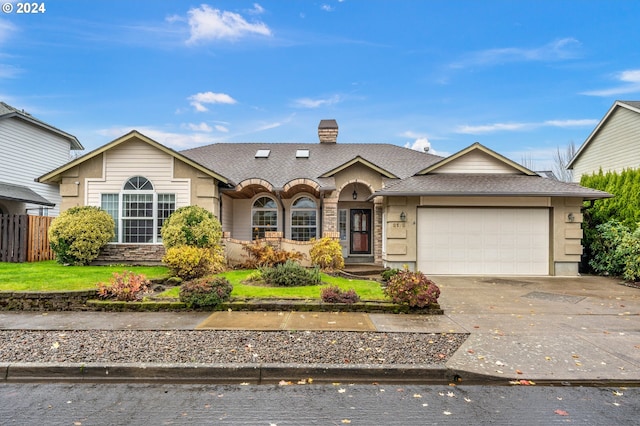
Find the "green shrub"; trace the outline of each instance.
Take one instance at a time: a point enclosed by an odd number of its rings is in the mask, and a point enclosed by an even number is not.
[[[321,293],[321,300],[326,303],[341,303],[352,304],[360,301],[360,298],[357,294],[354,289],[350,289],[346,291],[337,286],[330,286],[322,288]]]
[[[143,294],[147,292],[150,282],[144,275],[135,273],[130,271],[125,271],[122,273],[114,273],[109,284],[101,283],[98,284],[98,295],[102,298],[112,298],[118,301],[133,301],[141,299]]]
[[[302,253],[295,251],[287,251],[276,248],[268,244],[256,241],[252,243],[243,245],[243,250],[247,252],[249,258],[243,266],[248,269],[252,269],[260,267],[271,267],[291,261],[301,260],[303,256]]]
[[[310,250],[310,258],[313,265],[318,265],[322,271],[330,271],[339,270],[344,268],[344,259],[342,253],[342,248],[338,240],[326,237],[325,237],[313,242],[312,248]]]
[[[185,280],[202,277],[211,273],[220,272],[220,260],[216,258],[215,254],[211,249],[184,245],[168,248],[162,260],[171,270],[174,275]]]
[[[184,245],[205,248],[215,248],[221,246],[222,228],[220,223],[210,211],[198,206],[187,206],[178,209],[165,221],[161,230],[161,234],[164,246],[168,249],[172,247],[180,246]]]
[[[319,268],[315,267],[309,269],[302,266],[298,263],[294,261],[288,260],[284,264],[280,264],[273,267],[267,267],[259,268],[264,281],[267,285],[283,287],[318,285],[322,282]]]
[[[51,248],[56,256],[56,261],[61,264],[86,265],[95,259],[100,254],[100,249],[113,239],[115,226],[114,221],[108,213],[97,207],[88,206],[71,208],[63,212],[53,220],[48,232],[49,239]]]
[[[400,271],[400,269],[396,268],[392,268],[394,269],[385,269],[381,274],[381,278],[384,283],[388,282],[393,276],[397,275]]]
[[[437,285],[421,272],[411,272],[406,267],[395,275],[391,277],[384,289],[385,294],[395,303],[405,304],[411,307],[417,307],[422,308],[436,303],[440,294],[440,290]]]
[[[622,276],[625,266],[625,258],[624,253],[620,248],[622,241],[630,235],[630,229],[616,220],[611,220],[603,224],[597,226],[590,247],[592,255],[589,264],[596,273],[605,275]]]
[[[209,276],[186,282],[181,286],[179,296],[181,301],[185,303],[189,308],[208,307],[214,307],[223,302],[229,300],[233,287],[227,279],[223,277]]]
[[[594,254],[589,263],[596,273],[606,275],[617,276],[621,276],[628,281],[637,281],[640,277],[640,227],[633,232],[625,225],[615,220],[611,220],[596,227],[596,232],[591,244],[591,252]]]

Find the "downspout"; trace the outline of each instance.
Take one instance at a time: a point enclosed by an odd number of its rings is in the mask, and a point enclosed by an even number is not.
[[[319,233],[318,238],[322,238],[324,233],[323,224],[323,216],[324,196],[324,191],[320,189],[319,196],[320,201],[319,210],[319,221],[318,219],[319,224],[319,228],[320,232]]]
[[[286,229],[286,224],[285,209],[284,204],[282,200],[282,191],[275,191],[276,196],[281,207],[282,211],[282,230],[283,228],[282,234],[283,238],[285,237]]]

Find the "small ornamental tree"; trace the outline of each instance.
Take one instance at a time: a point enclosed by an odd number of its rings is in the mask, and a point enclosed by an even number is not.
[[[85,265],[91,262],[99,255],[100,249],[113,239],[114,235],[115,223],[107,212],[97,207],[89,206],[71,208],[63,212],[53,220],[48,232],[49,239],[51,248],[56,256],[56,261],[61,264]]]
[[[222,234],[222,228],[220,223],[216,217],[209,211],[199,206],[187,206],[178,209],[165,221],[161,230],[161,235],[165,248],[169,248],[184,245],[205,248],[213,248],[220,247]]]
[[[342,253],[342,248],[338,240],[332,238],[324,237],[313,242],[310,252],[311,263],[320,267],[324,271],[330,271],[339,270],[344,268],[344,259]]]
[[[161,234],[166,253],[163,260],[173,271],[176,275],[184,279],[200,278],[209,273],[214,273],[223,271],[226,265],[223,248],[221,244],[222,228],[217,218],[210,212],[200,206],[187,206],[178,209],[165,221],[161,230]]]
[[[421,308],[429,306],[431,304],[436,304],[440,294],[440,290],[437,285],[421,272],[410,272],[406,266],[405,268],[390,278],[384,290],[385,294],[392,299],[393,303],[405,304],[411,307],[416,307]]]

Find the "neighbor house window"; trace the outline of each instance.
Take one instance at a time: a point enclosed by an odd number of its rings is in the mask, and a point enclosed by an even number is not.
[[[308,197],[301,197],[294,201],[291,208],[291,239],[297,241],[308,241],[317,237],[317,209],[315,201]]]
[[[131,243],[156,243],[161,242],[160,230],[165,220],[174,212],[176,207],[175,194],[159,194],[155,192],[153,185],[147,178],[137,176],[130,179],[125,183],[121,192],[117,194],[101,194],[101,207],[111,215],[116,225],[114,242]]]
[[[252,213],[252,238],[253,240],[266,237],[264,232],[277,231],[277,218],[278,214],[276,201],[268,197],[260,197],[253,202]]]

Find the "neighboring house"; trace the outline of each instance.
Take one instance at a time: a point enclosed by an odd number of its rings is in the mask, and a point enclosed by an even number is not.
[[[120,250],[123,256],[133,249],[161,247],[159,231],[164,219],[178,207],[199,204],[220,218],[224,232],[235,240],[252,240],[275,232],[290,240],[303,241],[328,235],[339,238],[346,262],[373,262],[391,267],[407,266],[430,274],[567,275],[577,275],[581,252],[581,206],[584,200],[610,197],[607,193],[543,177],[477,143],[447,158],[388,144],[337,144],[338,127],[335,120],[321,120],[318,130],[320,143],[222,143],[176,152],[135,131],[129,133],[92,152],[40,177],[38,181],[59,184],[63,200],[61,209],[85,205],[100,206],[113,216],[117,224],[117,237],[108,250]]]
[[[35,118],[27,113],[0,102],[0,214],[29,214],[54,216],[58,214],[61,198],[58,186],[34,181],[38,176],[68,162],[70,158],[70,150],[83,150],[82,144],[75,137]]]
[[[640,101],[616,101],[578,150],[566,167],[573,170],[573,182],[580,182],[582,175],[588,175],[602,171],[620,172],[626,168],[635,169],[640,168]]]

